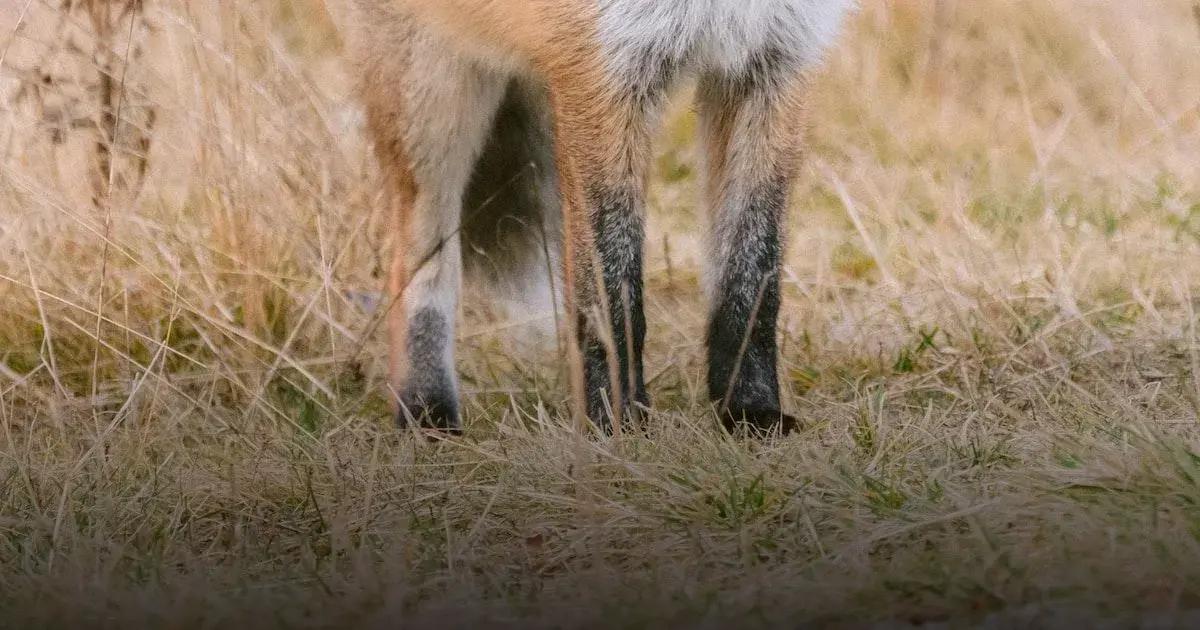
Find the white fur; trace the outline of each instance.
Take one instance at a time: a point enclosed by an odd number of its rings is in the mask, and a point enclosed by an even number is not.
[[[736,72],[744,68],[754,56],[772,47],[789,54],[802,65],[815,63],[835,39],[844,17],[855,0],[596,0],[600,10],[599,32],[612,70],[617,76],[638,76],[647,60],[694,67],[698,71]]]

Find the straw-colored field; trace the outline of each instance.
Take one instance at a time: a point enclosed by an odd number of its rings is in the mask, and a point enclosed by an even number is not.
[[[373,161],[340,57],[339,2],[146,0],[141,17],[119,13],[124,1],[0,0],[0,627],[229,627],[251,619],[266,627],[420,626],[479,621],[517,626],[920,624],[1062,625],[1076,620],[1189,626],[1200,621],[1200,12],[1189,0],[866,0],[814,90],[810,154],[793,202],[783,324],[785,407],[807,423],[797,436],[762,443],[722,435],[703,392],[702,211],[686,89],[664,130],[650,198],[648,375],[656,408],[646,435],[586,439],[572,430],[550,312],[496,313],[497,295],[469,290],[459,340],[467,435],[434,445],[398,432],[388,418],[376,303],[390,240]]]

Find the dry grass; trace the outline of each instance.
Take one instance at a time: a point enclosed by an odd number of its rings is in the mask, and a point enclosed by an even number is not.
[[[1056,625],[1079,620],[1188,626],[1200,608],[1200,38],[1192,0],[1007,0],[867,2],[815,92],[812,153],[795,201],[784,320],[786,406],[809,422],[802,435],[764,444],[718,434],[701,386],[698,218],[691,117],[682,106],[666,131],[652,197],[650,387],[657,404],[649,434],[587,440],[570,431],[554,350],[515,353],[512,324],[485,311],[486,295],[471,295],[460,341],[468,430],[465,439],[431,445],[397,433],[388,422],[373,304],[388,240],[385,217],[372,210],[374,169],[338,59],[337,28],[319,0],[227,2],[146,1],[144,23],[85,1],[67,13],[54,0],[0,0],[0,620],[0,626],[218,626],[253,619],[262,625],[312,627],[485,621],[517,625],[862,624],[877,621]]]

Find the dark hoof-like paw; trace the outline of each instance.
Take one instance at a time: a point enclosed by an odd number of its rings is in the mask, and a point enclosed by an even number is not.
[[[788,435],[800,428],[800,423],[796,418],[777,409],[730,408],[726,410],[720,415],[724,428],[731,433],[735,433],[739,429],[744,427],[754,436],[768,436],[778,431],[778,435]]]
[[[649,402],[644,403],[640,402],[626,408],[621,421],[621,433],[626,434],[635,433],[644,436],[648,435],[649,431]],[[603,427],[606,435],[613,435],[615,431],[610,419],[607,419]]]
[[[401,430],[414,429],[425,434],[431,439],[436,439],[439,435],[450,436],[460,436],[463,432],[457,409],[443,405],[402,405],[396,416],[397,425]]]
[[[641,431],[645,433],[647,429],[647,418],[650,407],[649,397],[643,393],[631,404],[625,406],[620,420],[622,433],[633,431]],[[589,405],[589,417],[603,435],[610,436],[614,434],[614,428],[613,419],[606,402],[602,401],[598,402],[594,401]]]

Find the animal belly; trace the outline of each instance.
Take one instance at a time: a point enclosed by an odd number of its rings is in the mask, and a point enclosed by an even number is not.
[[[666,62],[692,66],[700,70],[738,71],[767,51],[805,64],[816,61],[834,38],[853,0],[595,0],[600,8],[598,31],[602,48],[618,72],[635,72],[639,64]]]

